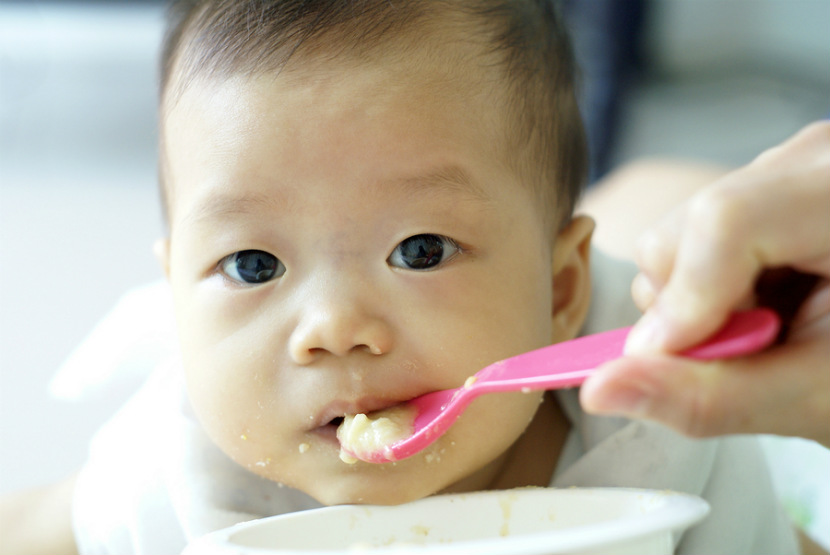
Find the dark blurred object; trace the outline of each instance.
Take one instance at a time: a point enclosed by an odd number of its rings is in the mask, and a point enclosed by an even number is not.
[[[630,84],[643,66],[643,28],[649,6],[647,0],[560,0],[560,7],[572,35],[576,56],[581,72],[580,106],[588,137],[590,164],[589,185],[602,177],[609,169],[618,128],[620,109]]]
[[[781,317],[782,325],[777,342],[785,342],[793,321],[797,315],[802,305],[816,286],[821,280],[820,276],[797,271],[789,266],[764,270],[755,285],[756,300],[758,305],[773,309]]]

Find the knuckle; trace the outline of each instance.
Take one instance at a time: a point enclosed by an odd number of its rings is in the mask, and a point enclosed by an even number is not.
[[[812,123],[804,127],[787,140],[764,151],[754,159],[752,165],[773,167],[777,165],[791,162],[793,158],[808,160],[815,157],[816,153],[826,153],[830,147],[830,120],[820,120]]]
[[[670,271],[676,248],[675,242],[665,234],[657,230],[649,230],[638,239],[635,252],[635,262],[650,278],[660,283],[664,283]]]
[[[645,274],[639,272],[632,281],[631,286],[631,295],[637,306],[644,313],[654,302],[658,293],[658,289]]]
[[[803,128],[798,134],[797,136],[802,139],[809,142],[816,142],[820,144],[830,144],[830,120],[820,120],[812,123]]]
[[[717,393],[718,388],[697,383],[689,387],[689,402],[686,406],[680,424],[681,430],[687,435],[694,438],[704,438],[723,433],[726,428],[727,421],[722,397]]]
[[[741,194],[726,187],[718,187],[707,190],[696,197],[691,203],[689,210],[689,224],[697,236],[705,238],[711,243],[717,245],[726,245],[736,236],[741,236],[749,225],[748,219],[750,212],[747,199]]]

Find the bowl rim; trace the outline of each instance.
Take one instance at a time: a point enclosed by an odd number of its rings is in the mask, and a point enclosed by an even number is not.
[[[299,551],[295,548],[269,548],[241,546],[231,541],[233,536],[252,528],[262,526],[274,521],[311,518],[322,512],[348,514],[356,509],[390,511],[406,506],[440,503],[445,499],[493,496],[521,492],[525,495],[576,495],[589,494],[632,495],[663,498],[667,505],[659,511],[647,514],[628,515],[622,518],[590,525],[584,525],[563,529],[476,540],[463,540],[445,544],[435,543],[402,547],[389,546],[367,549],[365,553],[373,555],[400,555],[408,553],[430,555],[458,555],[462,553],[474,553],[481,555],[511,552],[518,552],[524,555],[541,555],[578,549],[599,548],[618,542],[631,541],[663,531],[672,532],[691,527],[703,519],[710,511],[709,503],[695,495],[669,490],[611,487],[530,488],[435,495],[401,505],[391,506],[369,505],[338,505],[271,516],[240,523],[208,534],[191,542],[182,555],[206,555],[230,553],[242,553],[253,555],[341,555],[352,553],[347,549],[311,549]],[[556,540],[555,552],[550,551],[549,542]],[[601,534],[603,540],[595,539]],[[353,553],[364,553],[358,550]]]

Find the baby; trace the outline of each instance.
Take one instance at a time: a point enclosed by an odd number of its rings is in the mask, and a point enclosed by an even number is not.
[[[172,288],[188,394],[197,418],[212,441],[236,463],[264,477],[304,491],[322,503],[402,503],[440,492],[549,484],[569,424],[556,403],[540,394],[493,395],[473,405],[449,433],[422,455],[391,465],[343,465],[335,432],[344,415],[391,408],[427,392],[454,387],[491,362],[577,335],[589,302],[588,246],[592,225],[586,218],[569,218],[584,171],[585,157],[574,98],[570,53],[563,34],[545,8],[508,2],[501,6],[426,2],[377,2],[284,2],[254,10],[248,2],[205,2],[186,15],[166,46],[161,106],[162,174],[171,236],[158,249]]]
[[[156,246],[173,293],[182,359],[157,371],[135,398],[100,433],[75,487],[73,513],[76,542],[81,553],[171,553],[198,535],[247,519],[324,505],[350,503],[399,504],[438,493],[534,486],[623,486],[674,489],[704,496],[714,507],[711,516],[679,541],[678,553],[789,553],[795,550],[790,528],[776,506],[761,458],[751,439],[691,441],[658,426],[582,414],[574,392],[488,395],[475,401],[444,437],[419,455],[389,464],[342,463],[336,432],[345,415],[391,409],[427,392],[459,386],[476,371],[494,361],[576,336],[584,328],[591,298],[590,243],[593,222],[571,214],[585,173],[586,153],[574,91],[574,67],[569,42],[551,2],[507,0],[213,1],[176,4],[165,44],[160,109],[160,172],[170,235]],[[614,314],[609,300],[593,306],[589,330],[620,325],[633,315]],[[634,273],[602,276],[626,282]]]

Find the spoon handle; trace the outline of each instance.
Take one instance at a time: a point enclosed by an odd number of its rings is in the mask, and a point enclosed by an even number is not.
[[[571,387],[581,384],[594,369],[604,363],[622,356],[626,339],[631,329],[626,327],[579,338],[545,347],[492,364],[477,373],[475,383],[468,389],[478,389],[477,393],[515,390]],[[764,308],[757,308],[751,310],[733,313],[725,325],[715,334],[702,343],[680,353],[681,356],[699,360],[725,359],[747,355],[764,349],[774,341],[780,326],[780,320],[775,312]]]

